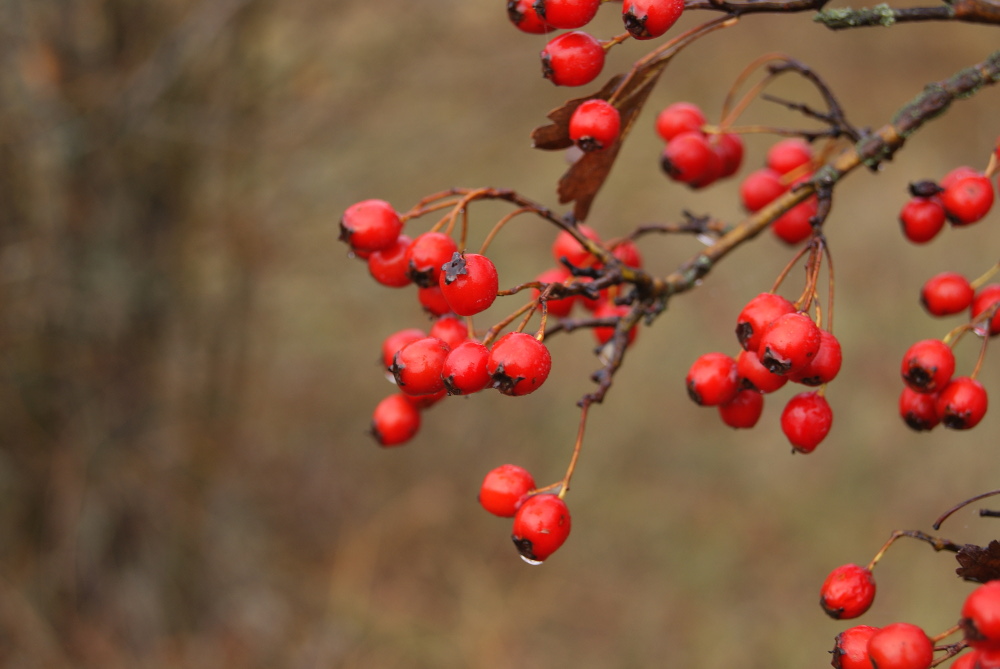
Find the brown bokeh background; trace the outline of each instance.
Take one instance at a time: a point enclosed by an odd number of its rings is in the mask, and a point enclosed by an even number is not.
[[[983,165],[997,133],[998,90],[986,90],[923,131],[879,175],[854,174],[840,188],[827,229],[837,268],[836,328],[845,349],[845,369],[827,393],[836,413],[833,432],[814,455],[792,457],[777,425],[781,399],[771,401],[758,428],[737,433],[686,399],[681,378],[694,357],[709,350],[735,351],[732,324],[741,304],[770,285],[791,253],[767,235],[740,250],[638,338],[605,404],[594,409],[570,501],[575,527],[567,545],[542,567],[527,567],[512,552],[508,522],[485,515],[474,500],[483,473],[502,462],[518,462],[547,482],[559,478],[571,452],[580,398],[596,365],[588,332],[553,339],[554,373],[544,388],[528,398],[451,398],[426,413],[420,434],[403,448],[382,451],[366,433],[371,409],[390,390],[377,366],[380,341],[398,328],[427,325],[411,291],[378,287],[337,240],[339,214],[354,200],[379,196],[405,209],[427,193],[455,186],[505,186],[552,205],[563,157],[531,151],[527,135],[551,107],[580,92],[556,89],[540,77],[537,56],[545,38],[520,34],[505,21],[502,2],[257,0],[8,0],[0,5],[0,665],[7,667],[245,667],[442,668],[826,666],[833,638],[846,624],[827,619],[816,605],[820,580],[837,563],[867,561],[893,528],[923,528],[952,503],[998,485],[996,415],[968,433],[908,431],[896,414],[899,355],[915,339],[942,335],[956,323],[931,321],[915,301],[918,287],[929,274],[949,268],[976,276],[997,258],[999,215],[918,248],[902,240],[895,218],[909,180],[938,177],[957,164]],[[686,98],[717,114],[726,89],[747,61],[777,50],[809,62],[839,92],[854,124],[877,127],[929,82],[985,57],[998,43],[990,27],[917,25],[831,33],[802,16],[754,17],[687,50],[667,71],[588,220],[607,238],[648,222],[676,220],[684,209],[738,218],[734,181],[697,194],[668,183],[656,169],[659,144],[651,129],[654,108]],[[936,633],[953,624],[968,586],[954,578],[952,557],[904,542],[879,566],[879,599],[863,622],[913,621]],[[546,266],[553,229],[525,218],[511,225],[493,247],[505,286],[529,279]],[[650,238],[641,246],[651,270],[666,273],[698,248],[695,239]],[[997,527],[968,510],[942,531],[958,541],[986,542]],[[473,239],[479,241],[505,208],[488,204],[472,209]],[[608,70],[623,70],[647,45],[627,44],[613,51]],[[746,119],[793,123],[788,113],[757,103]],[[743,174],[760,164],[768,139],[751,138]],[[612,5],[594,23],[600,37],[621,31]],[[991,391],[1000,389],[997,361],[990,356],[981,377]],[[960,369],[970,370],[977,348],[970,340],[959,347]],[[775,90],[815,102],[814,94],[792,82]]]

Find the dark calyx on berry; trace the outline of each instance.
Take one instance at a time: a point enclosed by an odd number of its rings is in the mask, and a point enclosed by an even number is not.
[[[922,181],[911,182],[908,187],[910,194],[914,197],[922,197],[927,198],[939,194],[943,189],[942,187],[932,180],[920,180]]]
[[[526,538],[519,538],[513,535],[511,536],[512,540],[520,555],[529,560],[538,561],[538,559],[533,551],[533,545],[531,540]]]
[[[500,363],[492,375],[493,387],[497,389],[503,394],[507,395],[512,394],[518,383],[526,378],[522,376],[512,377],[506,374],[504,364]]]
[[[453,255],[451,260],[442,266],[442,271],[444,274],[446,284],[450,284],[456,280],[459,275],[465,275],[468,273],[466,267],[466,262],[464,257],[461,253],[456,251]]]
[[[631,10],[623,15],[623,20],[626,30],[632,35],[638,37],[645,37],[650,35],[645,27],[648,19],[648,14],[641,17],[636,16]]]

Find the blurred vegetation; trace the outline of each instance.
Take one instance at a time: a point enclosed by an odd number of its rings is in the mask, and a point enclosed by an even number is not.
[[[896,416],[898,355],[915,339],[942,335],[950,326],[925,318],[914,297],[924,277],[947,268],[976,275],[996,260],[998,215],[920,249],[904,243],[894,221],[909,179],[938,177],[956,164],[982,164],[997,135],[998,91],[985,91],[918,135],[882,175],[853,175],[839,192],[827,230],[837,263],[837,328],[845,349],[845,370],[827,394],[837,414],[832,434],[814,455],[790,458],[772,405],[757,428],[737,435],[686,399],[681,378],[694,356],[711,349],[733,351],[732,321],[743,302],[770,285],[789,253],[768,237],[737,253],[638,339],[606,403],[594,411],[573,493],[574,536],[544,567],[530,569],[514,557],[507,525],[476,508],[475,489],[488,468],[512,460],[553,481],[563,472],[576,428],[575,399],[590,388],[591,346],[587,333],[554,341],[555,371],[546,386],[530,398],[452,398],[427,413],[421,433],[406,447],[382,452],[365,433],[373,405],[389,390],[376,365],[380,339],[396,329],[425,323],[411,292],[379,288],[336,240],[338,215],[354,200],[381,196],[404,210],[424,194],[453,186],[503,185],[550,203],[563,158],[531,152],[527,135],[568,93],[541,80],[536,56],[545,38],[522,35],[507,24],[501,2],[316,0],[4,0],[0,13],[0,667],[40,667],[797,667],[826,665],[838,624],[816,606],[819,582],[837,563],[867,561],[893,528],[922,528],[954,502],[997,485],[995,414],[970,433],[911,434]],[[996,30],[981,26],[919,25],[832,34],[802,16],[756,17],[689,50],[668,70],[650,105],[688,98],[714,111],[744,63],[777,49],[810,63],[843,97],[850,118],[859,125],[879,125],[928,81],[940,79],[996,49]],[[675,220],[683,208],[737,218],[735,182],[700,194],[669,185],[655,169],[658,149],[648,109],[588,221],[608,237],[645,222]],[[865,622],[911,621],[937,633],[953,623],[967,586],[953,577],[951,557],[900,544],[879,567],[880,596]],[[519,283],[544,268],[554,230],[519,222],[494,245],[503,284]],[[653,239],[642,247],[650,268],[667,272],[696,248],[695,240]],[[970,511],[943,532],[959,541],[987,541],[997,531]],[[630,43],[614,51],[608,67],[621,70],[644,50]],[[485,234],[500,209],[473,210],[475,231]],[[621,30],[609,7],[594,27],[604,37]],[[761,161],[766,138],[752,138],[744,173]],[[991,391],[1000,387],[992,355],[981,377]],[[749,118],[772,118],[776,110],[757,104]]]

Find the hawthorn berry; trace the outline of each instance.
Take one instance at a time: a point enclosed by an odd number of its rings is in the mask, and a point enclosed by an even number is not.
[[[816,215],[818,210],[818,200],[812,196],[792,207],[772,222],[771,227],[772,232],[785,243],[792,245],[798,244],[811,236],[813,232],[812,217]]]
[[[818,352],[822,342],[821,331],[806,313],[797,311],[781,315],[773,321],[761,337],[758,352],[758,357],[762,365],[774,373],[783,374],[794,374],[805,368]]]
[[[630,307],[626,305],[617,305],[611,302],[604,301],[593,312],[594,318],[620,318],[629,313]],[[597,326],[593,328],[593,332],[598,344],[603,345],[610,341],[616,330],[616,326]],[[626,340],[626,345],[631,345],[634,341],[637,335],[637,328],[633,326],[628,332]]]
[[[511,464],[506,464],[495,468],[486,474],[479,491],[478,500],[485,510],[493,514],[502,517],[514,517],[519,507],[527,494],[535,488],[535,482],[531,474],[524,468]]]
[[[549,315],[559,318],[567,317],[571,312],[577,296],[573,295],[567,297],[555,299],[546,299],[546,306]],[[550,283],[565,284],[571,280],[572,276],[568,270],[564,267],[557,267],[544,271],[536,277],[536,281],[548,284]],[[537,288],[533,290],[534,299],[538,300],[542,291]]]
[[[807,142],[799,138],[788,138],[777,141],[767,152],[766,163],[767,167],[779,174],[786,174],[796,169],[809,164],[812,159],[812,148]]]
[[[1000,284],[990,284],[980,289],[975,295],[970,306],[971,320],[975,321],[980,315],[985,313],[998,302],[1000,302]],[[976,328],[976,332],[981,335],[988,330],[989,334],[994,336],[1000,333],[1000,309],[998,309],[990,319],[988,328],[984,325]]]
[[[981,174],[979,171],[969,166],[962,165],[954,168],[947,173],[941,180],[938,189],[942,190],[955,184],[959,180],[971,176],[976,176]]]
[[[867,625],[858,625],[842,632],[836,637],[831,665],[836,669],[874,669],[867,652],[867,646],[870,639],[879,628]]]
[[[978,648],[992,646],[996,646],[1000,640],[1000,581],[993,580],[980,585],[967,596],[962,606],[960,625],[970,645]]]
[[[933,643],[921,628],[910,623],[898,622],[884,626],[872,635],[867,646],[867,651],[872,664],[879,669],[928,669],[933,661]]]
[[[790,372],[789,376],[792,381],[809,386],[819,386],[830,382],[836,377],[840,370],[842,363],[842,349],[838,339],[831,333],[825,330],[820,330],[821,344],[818,351],[803,368]]]
[[[571,140],[585,152],[600,151],[608,148],[617,140],[620,129],[620,115],[617,109],[605,100],[596,98],[584,101],[574,110],[570,118],[568,131]]]
[[[620,261],[624,265],[628,267],[639,268],[643,266],[642,256],[634,242],[628,239],[624,239],[613,246],[612,250],[612,255]]]
[[[973,649],[964,653],[951,664],[949,669],[985,669],[981,662],[980,654],[978,650]]]
[[[974,428],[983,419],[988,407],[988,397],[984,386],[976,380],[970,377],[958,377],[953,379],[941,390],[936,403],[936,411],[945,427],[962,430]]]
[[[534,564],[543,562],[565,542],[571,530],[571,518],[568,508],[563,500],[554,494],[536,494],[523,501],[514,516],[512,539],[521,557],[527,562]]]
[[[571,233],[562,229],[557,235],[551,248],[553,258],[560,263],[566,262],[575,267],[586,267],[592,265],[595,260],[594,256],[585,248],[580,243]],[[600,238],[596,230],[585,224],[579,223],[576,226],[577,231],[584,237],[600,243]]]
[[[409,277],[419,286],[425,288],[438,285],[443,265],[449,262],[457,251],[457,244],[450,236],[444,233],[430,231],[417,236],[408,248],[406,254]]]
[[[689,369],[685,381],[688,394],[693,401],[702,406],[715,406],[727,403],[735,397],[738,390],[736,361],[731,357],[723,353],[715,352],[704,354],[698,357]]]
[[[548,24],[558,29],[573,29],[582,27],[591,21],[597,13],[602,0],[535,0],[533,6],[539,17]]]
[[[787,190],[788,186],[782,182],[781,175],[769,168],[762,168],[752,172],[745,177],[741,184],[739,189],[741,201],[746,209],[752,213],[758,211],[781,195]]]
[[[408,344],[399,350],[395,355],[390,369],[400,390],[407,395],[423,395],[437,393],[445,387],[441,375],[441,370],[449,351],[448,345],[443,341],[434,337],[427,337]]]
[[[972,304],[975,291],[966,277],[956,272],[942,272],[932,277],[926,281],[921,290],[920,301],[923,306],[932,316],[945,316],[962,312]]]
[[[922,393],[914,390],[908,386],[904,386],[899,399],[899,412],[905,423],[912,429],[916,431],[930,431],[941,422],[941,417],[937,411],[937,405],[938,393]]]
[[[811,453],[828,434],[832,424],[832,411],[825,397],[817,392],[813,391],[799,394],[791,398],[784,408],[781,418],[781,427],[783,432],[789,440],[796,452]]]
[[[942,230],[946,222],[946,215],[944,207],[937,196],[931,197],[913,197],[905,204],[900,213],[899,218],[904,236],[910,241],[917,244],[922,244],[930,241]]]
[[[748,302],[737,317],[736,334],[741,345],[744,349],[757,353],[760,347],[760,341],[764,333],[778,317],[795,311],[794,305],[784,297],[774,293],[761,293]]]
[[[478,392],[489,386],[491,381],[490,375],[487,371],[487,362],[489,355],[489,351],[481,342],[467,339],[450,350],[442,365],[441,376],[448,395],[466,395]]]
[[[534,392],[544,383],[551,369],[551,357],[546,345],[533,336],[522,332],[512,332],[503,336],[494,343],[487,362],[487,370],[494,386],[504,395],[519,396]]]
[[[744,153],[744,144],[739,135],[730,133],[713,134],[709,139],[710,146],[720,158],[721,168],[719,178],[729,177],[736,173],[741,167]]]
[[[419,410],[424,410],[434,405],[444,398],[448,396],[447,390],[444,388],[434,393],[419,395],[408,395],[403,392],[403,397],[413,406]]]
[[[825,612],[834,619],[853,619],[866,612],[874,601],[876,586],[872,573],[868,568],[855,564],[845,564],[834,569],[827,577],[821,587],[820,603]]]
[[[523,32],[531,34],[543,34],[554,31],[555,27],[545,22],[538,14],[533,5],[535,0],[509,0],[507,6],[508,18],[517,28]]]
[[[626,0],[623,4],[623,21],[626,29],[634,38],[642,40],[656,38],[666,33],[676,22],[683,12],[685,5],[683,0]]]
[[[736,359],[739,384],[741,388],[753,389],[761,393],[771,393],[783,387],[789,380],[788,376],[773,373],[761,364],[755,351],[741,350]]]
[[[387,397],[380,401],[374,410],[372,418],[371,433],[381,446],[394,446],[402,444],[411,439],[419,429],[421,421],[420,412],[404,395],[397,393]]]
[[[671,104],[658,113],[655,122],[655,130],[664,141],[668,142],[678,135],[686,132],[695,131],[700,132],[707,121],[700,107],[692,103],[680,101]]]
[[[461,316],[471,316],[481,312],[490,307],[496,299],[499,287],[497,270],[493,262],[486,256],[473,253],[462,254],[456,251],[449,262],[445,263],[439,276],[439,286],[452,311]]]
[[[580,86],[592,82],[600,73],[605,63],[605,50],[600,41],[584,31],[572,31],[553,38],[541,52],[541,57],[543,76],[559,86]]]
[[[388,370],[392,365],[395,354],[406,345],[414,341],[425,338],[429,335],[419,328],[407,328],[391,334],[383,340],[382,347],[382,359],[384,367]]]
[[[738,391],[734,397],[726,403],[718,405],[718,411],[723,422],[727,425],[734,428],[752,428],[758,421],[762,413],[764,401],[763,394],[754,389],[744,389]]]
[[[467,324],[464,320],[453,315],[445,315],[438,318],[431,327],[429,332],[429,336],[438,338],[443,341],[452,349],[469,339],[469,332]]]
[[[368,268],[371,275],[378,283],[391,287],[403,287],[409,285],[412,281],[408,273],[407,252],[412,241],[408,236],[401,234],[390,245],[384,248],[371,252],[367,259]]]
[[[418,287],[418,301],[427,312],[434,316],[441,316],[451,312],[451,308],[444,296],[439,285],[434,285],[427,287]]]
[[[400,234],[403,224],[398,214],[387,201],[376,199],[368,199],[353,204],[346,209],[340,220],[340,239],[350,245],[354,251],[369,252],[385,248],[392,244]]]
[[[662,152],[660,163],[662,170],[673,180],[692,185],[697,184],[702,186],[707,176],[713,176],[721,172],[721,161],[710,145],[707,136],[699,131],[690,131],[679,134],[669,141]],[[713,173],[713,164],[715,168]]]
[[[901,374],[906,385],[918,392],[928,393],[941,391],[949,382],[955,370],[955,360],[953,352],[949,346],[941,340],[935,339],[928,339],[916,342],[904,353],[901,369]]]
[[[941,202],[946,212],[948,220],[955,226],[962,226],[971,224],[979,221],[988,213],[992,206],[994,199],[994,193],[991,181],[983,174],[975,173],[960,177],[948,184],[940,194]]]

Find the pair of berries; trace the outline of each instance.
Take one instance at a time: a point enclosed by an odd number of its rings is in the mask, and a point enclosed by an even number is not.
[[[964,275],[954,272],[941,272],[927,280],[921,289],[920,302],[929,314],[940,317],[956,314],[969,309],[971,322],[975,322],[982,316],[985,321],[987,310],[996,310],[989,317],[988,323],[984,322],[976,328],[976,332],[982,336],[987,332],[992,336],[1000,334],[1000,309],[994,306],[1000,301],[1000,284],[990,284],[976,290]]]
[[[538,564],[544,561],[564,543],[571,531],[571,517],[565,501],[557,495],[545,493],[530,494],[536,489],[535,481],[529,471],[515,465],[507,464],[496,468],[487,473],[480,487],[479,502],[489,512],[500,517],[513,517],[512,539],[522,559],[532,564]]]
[[[899,219],[904,236],[914,243],[921,244],[929,242],[939,234],[947,222],[954,227],[962,227],[978,222],[988,214],[994,201],[994,190],[990,179],[984,174],[963,165],[951,171],[938,184],[931,181],[916,182],[910,185],[911,199],[905,203],[900,212]]]
[[[508,17],[517,28],[530,34],[542,34],[557,29],[576,29],[586,26],[596,15],[602,0],[509,0],[507,4]],[[665,34],[679,18],[684,8],[684,0],[628,0],[623,3],[622,14],[624,24],[629,33],[636,39],[651,39]]]
[[[912,669],[928,669],[934,660],[934,643],[919,626],[904,622],[896,622],[880,628],[866,625],[859,625],[844,631],[836,637],[831,664],[837,669]]]
[[[697,189],[708,186],[719,179],[730,177],[738,171],[742,163],[744,148],[742,140],[738,135],[730,133],[708,134],[703,131],[707,120],[699,106],[686,102],[677,102],[666,107],[658,114],[655,124],[656,132],[666,143],[660,159],[661,168],[669,178]]]
[[[796,183],[809,178],[812,170],[813,154],[811,146],[803,140],[796,138],[786,138],[772,145],[767,154],[766,166],[750,173],[740,184],[740,197],[745,208],[752,213],[760,210],[783,194]],[[813,231],[811,219],[816,215],[818,206],[815,196],[811,196],[785,212],[772,222],[771,230],[781,240],[789,244],[797,244],[809,238]]]
[[[952,429],[969,429],[976,426],[983,418],[988,408],[988,397],[984,386],[974,378],[967,376],[953,378],[955,367],[954,353],[949,345],[939,339],[927,339],[915,343],[904,354],[901,366],[901,375],[905,384],[899,400],[899,413],[908,426],[917,431],[931,430],[941,423]]]

